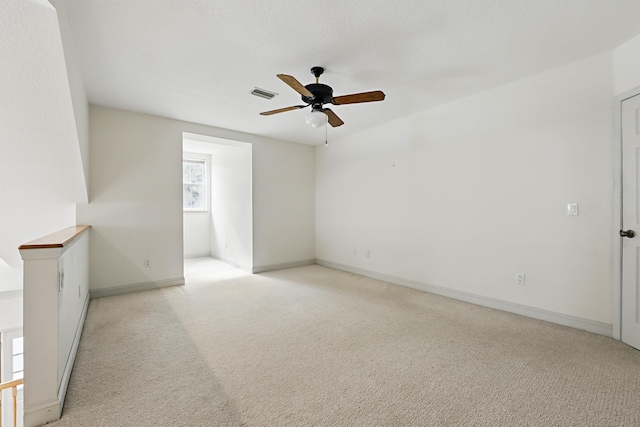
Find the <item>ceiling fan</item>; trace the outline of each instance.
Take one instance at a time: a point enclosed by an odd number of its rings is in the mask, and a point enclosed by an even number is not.
[[[319,77],[325,72],[323,67],[316,66],[311,68],[311,72],[316,78],[316,82],[306,85],[302,85],[297,79],[292,76],[283,74],[277,74],[277,77],[300,94],[305,105],[298,105],[262,112],[259,114],[265,116],[299,109],[311,106],[312,110],[305,120],[314,127],[325,126],[327,122],[333,127],[341,126],[345,123],[329,108],[324,108],[324,104],[340,105],[378,101],[385,100],[385,95],[381,90],[333,97],[333,90],[330,86],[319,83]]]

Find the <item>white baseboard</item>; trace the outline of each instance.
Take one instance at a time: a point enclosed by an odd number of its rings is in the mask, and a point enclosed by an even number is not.
[[[8,299],[21,298],[23,297],[23,290],[21,289],[13,289],[15,290],[1,291],[0,292],[0,300]]]
[[[43,425],[60,419],[62,408],[60,401],[56,399],[40,403],[36,405],[25,406],[23,421],[24,427],[34,427]]]
[[[251,272],[255,274],[256,273],[260,273],[264,272],[284,269],[289,268],[302,267],[300,266],[312,265],[316,263],[316,259],[311,259],[307,260],[304,260],[284,263],[267,265],[259,266],[254,266]]]
[[[206,252],[198,253],[186,255],[185,253],[184,258],[185,259],[190,259],[197,258],[210,257],[212,256],[210,252],[208,251]]]
[[[611,324],[590,320],[519,304],[438,286],[362,269],[320,259],[316,259],[316,264],[395,284],[404,286],[455,299],[536,319],[567,326],[605,336],[612,337],[613,330]]]
[[[185,280],[183,276],[179,278],[175,278],[157,281],[153,281],[126,285],[109,288],[105,288],[93,290],[90,291],[90,298],[93,299],[136,292],[174,286],[185,285]]]
[[[224,262],[235,267],[243,270],[249,273],[253,272],[252,271],[251,267],[243,265],[231,259],[226,258],[221,256],[215,255],[211,254],[213,255],[206,255]]]
[[[255,274],[269,271],[273,271],[282,269],[299,267],[308,265],[312,265],[316,263],[316,259],[310,259],[290,262],[258,266],[251,267],[240,264],[235,261],[221,256],[215,255],[206,255],[224,262],[230,265],[243,270],[249,273]]]
[[[78,323],[72,344],[65,366],[60,383],[58,391],[58,397],[61,408],[63,407],[69,382],[73,367],[79,344],[83,328],[87,315],[90,299],[90,295],[87,295],[83,307]]]

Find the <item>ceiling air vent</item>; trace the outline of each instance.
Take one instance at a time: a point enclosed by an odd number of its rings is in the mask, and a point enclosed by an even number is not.
[[[277,93],[271,92],[264,89],[259,88],[255,87],[251,92],[251,94],[262,98],[269,99],[269,100],[273,98],[277,95]]]

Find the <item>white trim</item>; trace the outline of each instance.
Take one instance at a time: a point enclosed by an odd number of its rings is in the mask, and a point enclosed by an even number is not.
[[[90,298],[93,299],[124,294],[167,287],[184,285],[185,281],[184,277],[178,277],[180,278],[166,279],[167,280],[153,281],[119,286],[111,288],[105,288],[93,290],[90,290]]]
[[[612,226],[612,339],[621,340],[621,335],[622,323],[621,319],[622,313],[622,243],[618,233],[622,228],[622,138],[621,105],[623,101],[635,96],[640,95],[640,86],[614,97],[614,130],[615,134],[614,139],[613,170],[614,176]]]
[[[0,291],[0,300],[11,299],[18,298],[22,298],[23,296],[23,290],[21,289],[14,289],[16,290]]]
[[[58,399],[54,399],[34,405],[27,406],[25,402],[24,413],[24,427],[31,427],[40,426],[53,421],[59,420],[61,416],[62,406]]]
[[[183,132],[182,135],[183,141],[186,140],[216,144],[228,145],[238,147],[245,147],[253,145],[251,142],[242,141],[231,139],[227,137],[219,137],[200,134],[196,134],[187,132]]]
[[[60,382],[58,393],[58,398],[61,403],[61,408],[63,407],[69,382],[78,348],[83,328],[87,315],[90,298],[88,294],[84,303],[83,308],[70,350]]]
[[[284,263],[259,266],[254,266],[252,269],[252,273],[259,273],[290,268],[300,267],[310,265],[316,264],[316,259],[307,259],[309,260],[304,260]]]
[[[352,273],[395,284],[404,286],[455,299],[536,319],[550,322],[583,330],[597,334],[612,337],[612,325],[528,306],[518,304],[483,296],[433,285],[349,266],[320,259],[316,259],[316,264]]]
[[[235,261],[221,256],[208,255],[206,255],[224,262],[230,265],[243,270],[249,273],[252,273],[252,268],[248,266],[242,265]]]
[[[70,245],[62,247],[52,248],[37,248],[19,249],[20,254],[23,261],[31,260],[50,259],[57,259],[65,252],[69,249],[74,242],[73,241]]]
[[[185,260],[196,258],[212,257],[213,256],[209,253],[211,252],[203,252],[201,253],[197,253],[193,255],[187,256],[189,257],[184,257],[184,261]]]

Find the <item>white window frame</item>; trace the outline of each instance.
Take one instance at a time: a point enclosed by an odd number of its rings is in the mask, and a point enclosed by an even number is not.
[[[210,176],[210,155],[202,154],[199,153],[183,152],[183,166],[185,161],[204,163],[205,168],[204,184],[203,182],[204,190],[204,209],[199,209],[189,208],[185,207],[183,197],[183,213],[208,213],[210,210],[210,193],[211,189]],[[182,185],[185,184],[183,179]]]

